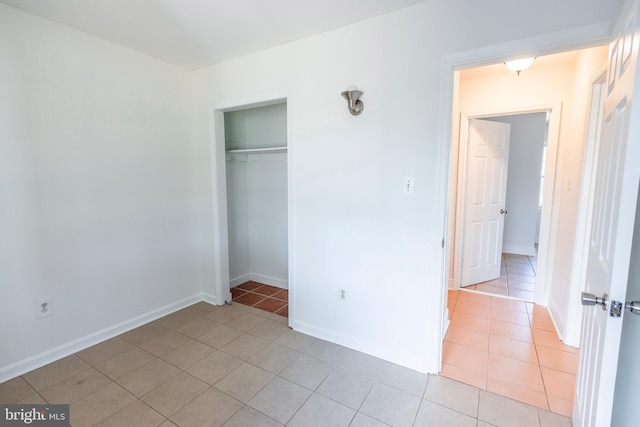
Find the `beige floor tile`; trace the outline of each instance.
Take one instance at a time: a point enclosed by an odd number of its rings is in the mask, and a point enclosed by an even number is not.
[[[360,407],[373,386],[374,382],[370,379],[341,369],[337,369],[330,373],[321,385],[317,388],[316,392],[339,403],[356,410]]]
[[[45,404],[47,403],[41,395],[37,394],[33,394],[15,403],[28,404]]]
[[[266,340],[273,342],[279,339],[284,335],[291,331],[291,330],[287,324],[287,319],[277,315],[273,315],[274,320],[268,320],[249,330],[248,333]]]
[[[479,397],[479,392],[478,388],[440,376],[430,376],[428,384],[423,398],[448,408],[475,418],[477,416]]]
[[[171,416],[197,397],[210,387],[207,384],[186,373],[180,373],[143,396],[141,399],[156,411],[167,417]]]
[[[550,412],[545,410],[539,409],[540,423],[541,427],[572,427],[572,421],[569,415],[565,416]]]
[[[548,410],[549,409],[546,395],[543,391],[534,390],[530,388],[490,377],[487,377],[487,390],[496,394],[503,396],[540,408]]]
[[[154,322],[151,322],[127,332],[118,337],[132,344],[136,345],[140,345],[146,342],[154,339],[167,332],[167,328],[164,327]]]
[[[356,411],[340,404],[334,401],[314,393],[304,404],[287,425],[291,427],[297,427],[320,426],[324,425],[329,426],[348,426],[354,418]]]
[[[573,400],[569,400],[560,398],[555,396],[549,395],[548,398],[550,410],[553,413],[561,415],[565,417],[571,417],[573,409]]]
[[[119,384],[133,394],[138,397],[142,396],[180,373],[179,369],[160,359],[156,359],[140,368],[137,369],[118,380]]]
[[[215,348],[219,349],[223,347],[244,333],[239,330],[226,325],[220,325],[198,337],[198,340],[202,342]]]
[[[92,426],[112,415],[120,410],[136,401],[135,397],[117,384],[113,383],[91,394],[76,402],[71,404],[70,409],[70,417],[71,424],[75,427]]]
[[[7,404],[12,403],[17,403],[35,394],[35,390],[21,377],[18,377],[0,384],[0,402]]]
[[[236,369],[214,385],[214,387],[227,394],[239,400],[244,403],[246,403],[275,377],[274,375],[250,364],[245,363]]]
[[[253,408],[285,425],[301,407],[311,394],[312,392],[296,384],[281,378],[276,377],[246,403]]]
[[[405,393],[394,388],[379,384],[375,384],[360,409],[361,412],[387,424],[399,427],[408,426],[412,426],[417,414],[420,404],[422,400],[415,396]]]
[[[236,357],[246,361],[270,344],[269,341],[263,339],[247,333],[245,333],[232,341],[220,349],[221,350]]]
[[[232,324],[235,319],[244,315],[247,312],[242,310],[242,308],[239,309],[235,306],[241,306],[241,304],[233,304],[233,306],[224,306],[216,307],[216,310],[213,311],[204,316],[208,319],[221,324]]]
[[[152,354],[160,357],[174,349],[178,348],[186,344],[190,339],[183,335],[174,331],[167,331],[154,339],[140,345],[139,347]]]
[[[476,427],[476,420],[475,415],[472,417],[463,414],[448,408],[426,400],[422,400],[415,422],[412,426],[417,427],[450,426],[463,427]]]
[[[302,354],[300,357],[287,366],[279,375],[281,377],[293,382],[313,391],[321,384],[334,368],[331,364],[317,359],[307,355]]]
[[[283,425],[250,407],[245,405],[226,422],[225,421],[224,427],[245,427],[249,426],[254,427],[281,427]]]
[[[284,334],[279,337],[275,342],[276,343],[297,351],[300,352],[305,352],[317,339],[308,335],[303,334],[293,330],[289,330]]]
[[[360,412],[358,412],[355,416],[349,427],[388,427],[388,425],[371,417]]]
[[[172,416],[171,420],[180,427],[194,427],[211,426],[209,427],[221,426],[239,410],[243,407],[243,403],[225,394],[214,388],[211,388],[196,398]]]
[[[112,383],[109,378],[94,368],[90,368],[80,373],[72,376],[67,379],[55,384],[48,388],[41,391],[42,396],[48,403],[61,404],[69,404],[81,399],[96,391],[101,389]]]
[[[200,361],[217,350],[214,348],[193,339],[190,339],[182,345],[161,356],[166,361],[180,369],[185,370],[189,367]]]
[[[178,327],[176,331],[192,338],[197,338],[212,330],[220,324],[206,318],[199,318]]]
[[[534,407],[490,392],[481,390],[479,404],[478,420],[497,426],[539,427],[538,409]]]
[[[156,427],[163,423],[166,419],[164,416],[155,411],[143,402],[137,399],[136,401],[125,407],[102,421],[95,426],[100,427],[124,427],[128,426],[143,427]]]
[[[78,356],[88,363],[94,366],[104,362],[109,359],[125,352],[135,347],[130,343],[118,337],[114,338],[110,339],[79,352]]]
[[[42,367],[23,375],[23,378],[37,391],[41,391],[76,374],[80,373],[92,367],[76,355],[71,355]]]
[[[249,313],[244,313],[243,315],[236,317],[233,321],[229,326],[231,326],[244,332],[246,332],[256,327],[267,320],[263,317],[259,316]]]
[[[277,375],[289,365],[302,355],[300,353],[277,344],[269,344],[249,359],[248,363],[261,368]]]
[[[230,373],[242,365],[244,362],[240,359],[220,351],[215,351],[215,352],[188,368],[186,371],[195,377],[211,385],[213,385]]]
[[[112,358],[96,366],[96,368],[113,380],[116,381],[143,366],[155,360],[155,357],[147,352],[138,348],[134,348],[118,356]]]

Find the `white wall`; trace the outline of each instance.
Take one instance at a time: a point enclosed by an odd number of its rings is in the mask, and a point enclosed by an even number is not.
[[[215,170],[210,169],[210,109],[290,96],[293,120],[290,144],[290,169],[293,255],[292,324],[295,328],[425,371],[437,372],[443,293],[444,193],[446,189],[446,165],[442,163],[439,118],[444,88],[440,87],[442,55],[589,25],[611,25],[621,0],[579,0],[526,2],[429,0],[418,5],[191,73],[0,4],[0,144],[2,291],[0,324],[13,326],[1,329],[0,368],[4,377],[128,326],[189,302],[217,288],[214,256],[227,250],[216,244],[213,206],[219,196]],[[364,89],[365,112],[352,118],[339,93],[353,83]],[[33,299],[52,295],[55,315],[35,322],[33,315]],[[413,197],[401,193],[404,175],[416,178]],[[347,301],[338,300],[339,289],[346,289]]]
[[[196,71],[198,103],[198,137],[201,144],[210,144],[210,108],[223,108],[290,95],[294,119],[290,151],[292,196],[293,248],[290,282],[292,299],[291,324],[294,328],[424,371],[437,372],[442,305],[444,216],[443,193],[446,187],[446,165],[440,164],[438,116],[442,92],[440,77],[443,54],[609,20],[617,13],[608,2],[570,2],[516,3],[500,0],[485,2],[435,0],[282,46]],[[349,114],[339,92],[354,84],[363,90],[364,113],[356,118]],[[414,195],[410,196],[402,193],[404,176],[415,177]],[[555,99],[567,89],[563,84],[543,92]],[[340,301],[339,290],[346,290],[346,301]]]
[[[497,117],[491,117],[489,120],[511,124],[506,201],[507,214],[504,221],[503,252],[508,253],[535,256],[536,252],[536,226],[538,214],[538,206],[543,148],[543,144],[546,133],[546,113],[531,113]]]
[[[192,73],[113,44],[0,4],[0,204],[0,359],[0,381],[78,349],[83,346],[166,311],[201,298],[199,238],[195,176],[192,170],[201,155],[193,141]],[[34,320],[34,299],[51,296],[54,307],[54,316]]]

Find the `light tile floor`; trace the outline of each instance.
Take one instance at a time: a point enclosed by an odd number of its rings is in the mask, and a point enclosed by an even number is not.
[[[502,257],[500,278],[493,280],[465,287],[465,289],[474,290],[492,294],[509,296],[519,298],[528,301],[533,301],[535,288],[537,267],[537,257],[502,253]]]
[[[512,400],[486,390],[440,376],[430,376],[291,330],[284,317],[239,304],[219,307],[199,303],[4,383],[0,385],[0,403],[71,403],[71,423],[74,427],[89,426],[245,426],[445,426],[570,426],[570,420],[546,410]]]
[[[563,344],[559,339],[546,308],[526,302],[461,290],[449,292],[448,304],[451,322],[445,338],[443,349],[443,376],[556,413],[570,417],[572,412],[578,357],[578,349]]]

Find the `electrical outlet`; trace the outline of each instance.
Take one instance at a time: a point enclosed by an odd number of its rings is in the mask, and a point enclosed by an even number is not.
[[[341,301],[345,301],[346,299],[346,290],[342,289],[339,292],[339,298]]]
[[[43,298],[34,300],[35,310],[35,318],[38,319],[49,316],[53,315],[53,306],[51,297],[47,297]]]
[[[414,178],[409,176],[405,176],[403,182],[403,191],[405,195],[413,195],[414,189]]]

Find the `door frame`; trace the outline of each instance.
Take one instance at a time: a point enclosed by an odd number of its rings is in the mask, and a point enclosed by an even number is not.
[[[549,113],[549,122],[547,134],[547,158],[543,194],[542,213],[540,229],[540,239],[538,251],[538,261],[535,291],[535,303],[547,306],[548,299],[547,285],[550,272],[548,265],[548,261],[553,258],[553,247],[549,244],[555,241],[555,233],[552,234],[551,223],[556,206],[554,206],[554,192],[556,173],[556,165],[558,146],[560,134],[561,104],[515,107],[472,113],[461,112],[460,127],[460,138],[457,142],[458,152],[458,176],[456,184],[450,186],[452,192],[449,197],[456,197],[453,257],[453,289],[460,289],[461,271],[461,263],[463,248],[464,232],[465,196],[466,190],[468,146],[462,142],[468,139],[470,119],[485,119],[502,116],[535,113]],[[456,149],[456,142],[452,141],[452,152]]]
[[[436,171],[438,192],[435,198],[438,206],[443,206],[436,220],[441,224],[442,230],[441,289],[438,299],[440,303],[440,320],[439,324],[440,336],[444,337],[449,324],[447,304],[450,272],[449,233],[454,224],[449,222],[450,188],[454,183],[450,161],[452,142],[452,128],[455,121],[453,116],[454,98],[457,94],[458,86],[456,79],[457,71],[462,69],[494,64],[516,57],[548,55],[566,51],[600,46],[609,43],[613,25],[596,24],[528,38],[496,44],[444,55],[441,60],[440,103],[438,122],[438,170]],[[439,340],[435,350],[437,366],[441,369],[442,363],[442,341]]]
[[[212,186],[213,242],[214,280],[212,294],[205,293],[213,304],[222,305],[231,301],[229,263],[229,249],[227,200],[226,157],[225,148],[224,113],[250,108],[266,106],[285,102],[287,106],[287,193],[288,270],[289,312],[288,321],[290,326],[295,316],[295,310],[294,237],[294,213],[293,204],[294,164],[293,101],[292,93],[259,96],[253,99],[231,100],[209,108],[211,182]]]

